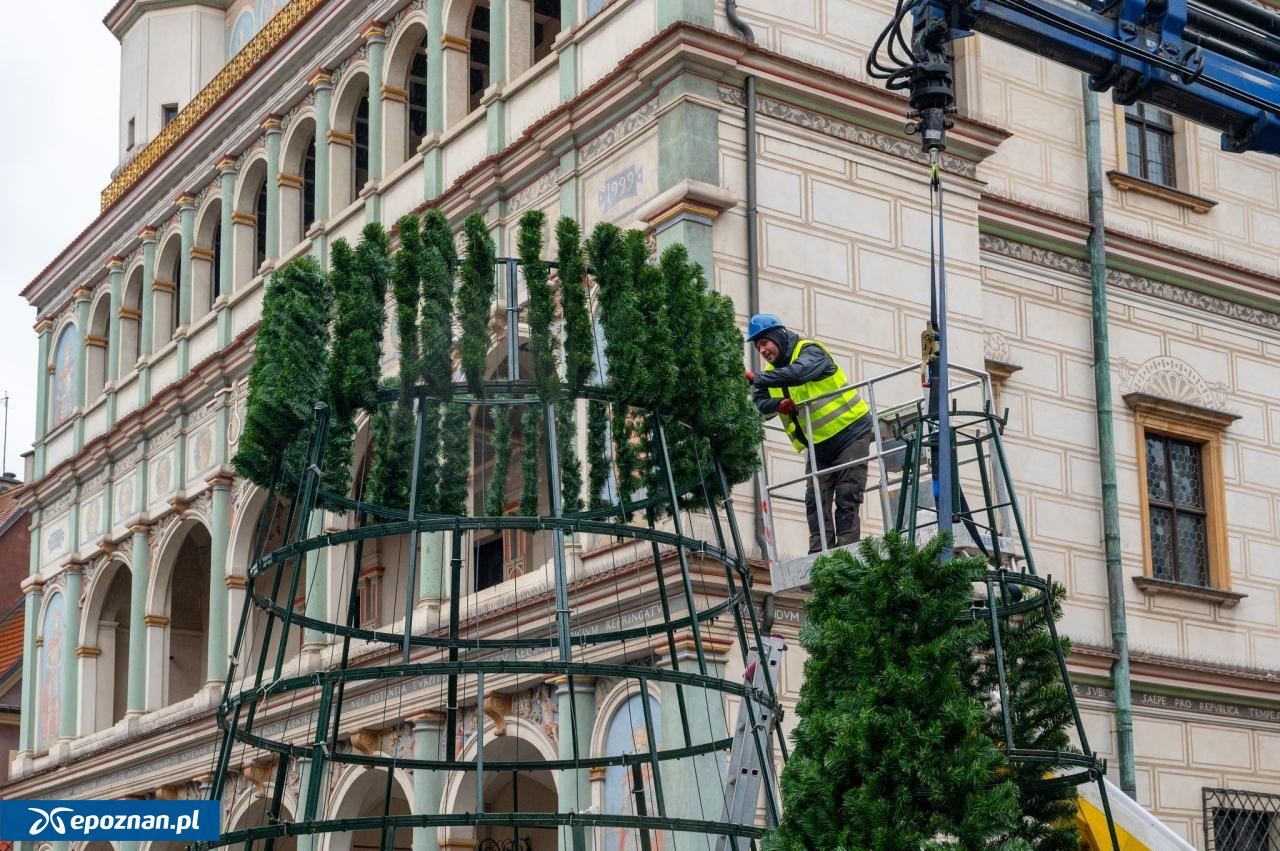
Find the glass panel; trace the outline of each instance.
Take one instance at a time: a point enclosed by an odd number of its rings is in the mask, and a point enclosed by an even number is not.
[[[1150,149],[1155,152],[1154,160],[1158,161],[1158,168],[1154,166],[1148,178],[1167,186],[1173,186],[1176,181],[1175,159],[1172,134],[1167,131],[1157,131],[1153,130],[1148,144]]]
[[[1164,440],[1158,437],[1147,436],[1146,441],[1146,459],[1148,495],[1150,499],[1166,502],[1170,500],[1167,459]]]
[[[1150,532],[1153,578],[1171,580],[1175,579],[1173,564],[1172,513],[1164,509],[1152,509],[1150,513]]]
[[[1204,508],[1203,482],[1201,468],[1201,449],[1199,445],[1178,441],[1169,440],[1168,446],[1173,482],[1173,503],[1180,507]]]
[[[1144,174],[1143,169],[1140,126],[1132,122],[1126,122],[1126,131],[1127,169],[1129,174],[1140,177]]]
[[[1215,841],[1214,846],[1217,851],[1271,851],[1274,847],[1268,840],[1269,829],[1273,821],[1271,813],[1220,809],[1214,811],[1213,817]]]
[[[1207,585],[1207,546],[1205,517],[1181,514],[1177,516],[1177,580],[1186,584],[1201,586]]]

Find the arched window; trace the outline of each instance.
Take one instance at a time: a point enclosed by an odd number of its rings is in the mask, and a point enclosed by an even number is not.
[[[208,309],[212,309],[213,302],[222,294],[222,282],[221,277],[222,239],[221,222],[214,227],[213,240],[213,249],[214,255],[212,263],[211,276],[210,298]]]
[[[140,355],[142,291],[142,268],[136,266],[127,281],[119,310],[119,322],[120,340],[117,369],[117,375],[122,378],[130,373],[135,367]]]
[[[550,54],[552,44],[561,31],[561,0],[534,0],[533,6],[532,35],[532,48],[533,60],[535,64]]]
[[[86,351],[86,401],[90,404],[102,394],[105,385],[108,367],[107,357],[110,343],[110,298],[108,294],[102,294],[92,306],[89,325],[89,332],[85,339]]]
[[[266,261],[267,228],[267,184],[264,178],[256,195],[254,210],[254,273]]]
[[[469,47],[469,71],[468,76],[469,112],[479,108],[481,99],[490,82],[490,10],[487,0],[479,0],[473,9],[468,31]]]
[[[427,39],[425,35],[413,54],[407,79],[408,121],[408,150],[406,158],[418,150],[427,133],[428,61],[427,53],[428,49]]]
[[[369,100],[367,95],[359,100],[357,105],[353,124],[354,150],[352,198],[356,199],[368,180],[369,174]]]
[[[181,251],[173,259],[171,277],[174,287],[170,301],[170,327],[174,332],[181,324],[181,297],[182,289],[185,283],[182,279],[181,270],[182,270]]]
[[[316,214],[316,143],[313,135],[308,144],[303,158],[302,215],[302,231],[298,240],[305,239],[306,233],[315,221]]]
[[[53,360],[52,383],[50,389],[50,428],[56,427],[69,418],[75,410],[77,403],[77,366],[79,350],[78,331],[74,325],[68,325],[61,334],[55,347]]]

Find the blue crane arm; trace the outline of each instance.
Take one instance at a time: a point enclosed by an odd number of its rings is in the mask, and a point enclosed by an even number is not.
[[[902,23],[908,10],[913,15],[911,44],[898,40],[910,62],[898,58],[898,70],[889,71],[872,57],[867,66],[872,75],[886,79],[890,88],[907,89],[924,148],[945,148],[946,113],[951,110],[951,41],[976,31],[1089,74],[1092,88],[1111,91],[1117,103],[1147,102],[1222,132],[1223,150],[1280,153],[1280,17],[1242,0],[1204,0],[1212,6],[1181,0],[1120,0],[1104,7],[1066,0],[920,0],[911,6],[900,6],[893,28]],[[877,41],[877,51],[890,32]]]

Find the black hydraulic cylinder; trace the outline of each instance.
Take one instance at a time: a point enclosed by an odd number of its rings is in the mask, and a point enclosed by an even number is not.
[[[1188,11],[1186,36],[1195,35],[1206,36],[1217,41],[1204,46],[1214,51],[1231,57],[1245,64],[1256,65],[1259,59],[1271,64],[1280,63],[1280,43],[1252,29],[1248,29],[1192,5]],[[1194,39],[1188,38],[1193,43],[1198,43]]]
[[[1207,10],[1242,21],[1273,35],[1280,35],[1280,16],[1243,0],[1210,0],[1200,4]]]

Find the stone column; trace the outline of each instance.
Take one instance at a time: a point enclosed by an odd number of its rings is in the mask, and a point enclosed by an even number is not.
[[[723,810],[726,761],[722,753],[713,753],[664,763],[661,776],[667,816],[703,820],[719,820]],[[696,745],[727,737],[727,724],[723,697],[721,692],[685,686],[683,690],[690,733],[690,744]],[[662,683],[662,736],[664,749],[685,747],[675,683]],[[695,644],[690,633],[676,636],[676,665],[673,665],[665,644],[657,650],[659,667],[675,667],[684,672],[699,672]],[[703,634],[701,639],[708,678],[723,678],[728,651],[733,646],[731,641]],[[672,846],[677,851],[712,851],[716,838],[675,831]]]
[[[378,190],[383,173],[383,153],[385,124],[382,93],[383,93],[386,32],[382,24],[374,21],[362,33],[368,48],[369,101],[368,124],[369,139],[368,160],[368,183],[363,192],[366,199],[366,222],[380,221],[380,197]]]
[[[508,78],[507,52],[508,34],[510,30],[509,0],[490,0],[490,88],[482,95],[481,104],[486,109],[487,149],[490,154],[499,153],[505,146],[505,104],[503,100],[503,91]]]
[[[223,472],[218,472],[206,480],[211,490],[211,528],[207,665],[207,680],[209,684],[217,684],[225,679],[228,666],[228,591],[226,581],[228,570],[227,560],[230,531],[230,489],[233,477]]]
[[[443,153],[440,143],[445,125],[445,49],[452,41],[443,32],[443,0],[427,0],[428,33],[427,76],[427,134],[420,149],[423,153],[424,198],[428,200],[436,198],[443,190]],[[458,115],[466,114],[464,106]],[[451,115],[457,110],[450,108]]]
[[[157,231],[154,227],[146,227],[139,234],[142,241],[143,257],[142,306],[139,333],[140,335],[139,396],[138,408],[143,408],[150,400],[150,357],[153,352],[154,342],[154,292]]]
[[[280,174],[280,152],[282,137],[282,124],[278,116],[271,115],[262,124],[265,136],[267,166],[266,187],[267,185],[265,253],[268,263],[280,257],[280,238],[281,224],[279,180]]]
[[[38,559],[37,528],[32,535],[31,558],[31,574],[20,586],[25,597],[24,622],[23,671],[36,672],[38,667],[36,639],[43,594],[44,581],[38,574]],[[19,719],[18,764],[25,767],[36,749],[34,720],[37,712],[36,677],[34,673],[24,677],[22,683],[22,706]]]
[[[298,778],[298,791],[297,820],[322,818],[323,800],[323,795],[318,799],[317,812],[307,813],[303,809],[310,785],[313,781],[312,775],[313,763],[309,757],[297,757],[295,761]],[[297,836],[296,845],[296,851],[313,851],[315,834],[304,833]]]
[[[306,555],[306,564],[305,585],[302,590],[304,595],[304,612],[306,616],[318,620],[326,619],[328,612],[329,553],[331,548],[326,547],[313,550]],[[317,510],[312,513],[307,532],[308,537],[315,537],[321,534],[330,534],[341,530],[326,522],[327,512]],[[327,639],[326,633],[308,627],[304,632],[304,643],[309,650],[318,651]]]
[[[146,709],[147,626],[145,622],[146,595],[149,580],[150,556],[150,525],[142,521],[131,526],[132,538],[130,620],[127,701],[127,716],[140,716]]]
[[[309,81],[315,96],[316,150],[315,175],[315,222],[305,235],[312,237],[312,253],[323,268],[327,267],[325,229],[330,213],[331,155],[329,140],[333,87],[331,74],[326,70],[322,69],[313,75]]]
[[[54,323],[47,318],[40,318],[33,327],[38,337],[38,359],[36,384],[37,394],[35,432],[34,436],[35,448],[34,466],[37,479],[45,473],[45,447],[43,441],[48,429],[50,375],[49,371],[51,339]]]
[[[578,756],[589,755],[596,714],[595,677],[573,677],[572,690],[567,677],[557,676],[552,679],[558,704],[558,759],[573,759],[576,745]],[[592,806],[590,777],[587,770],[560,770],[557,777],[558,808],[563,812],[583,812]],[[566,826],[558,828],[558,846],[561,851],[573,851],[573,828]]]
[[[189,345],[188,332],[193,316],[194,277],[193,273],[192,250],[194,243],[195,196],[185,192],[177,198],[180,224],[179,279],[176,283],[178,290],[178,321],[173,334],[177,341],[178,375],[181,379],[189,373]]]
[[[115,383],[119,377],[120,339],[120,308],[122,300],[124,260],[121,256],[113,256],[108,259],[106,265],[110,290],[110,304],[108,322],[108,339],[106,357],[106,385],[108,426],[113,426],[117,418],[117,401]]]
[[[234,229],[234,199],[237,171],[236,160],[229,155],[222,158],[218,164],[220,183],[220,226],[221,254],[218,260],[218,268],[214,270],[218,286],[211,294],[210,309],[217,311],[218,335],[218,346],[220,350],[231,344],[232,330],[232,318],[228,298],[234,287],[235,250]]]
[[[73,413],[74,421],[73,432],[74,451],[79,452],[84,442],[84,423],[83,412],[87,406],[87,353],[89,313],[91,300],[91,289],[82,286],[76,288],[73,294],[76,316],[77,332],[79,336],[76,365],[76,385],[75,389],[77,410]]]
[[[72,561],[65,567],[65,587],[66,605],[65,630],[63,639],[62,702],[58,734],[60,739],[73,739],[78,733],[76,728],[78,700],[77,689],[77,650],[79,643],[81,599],[83,580],[83,571],[81,562]]]
[[[428,711],[407,719],[413,724],[414,752],[415,759],[441,759],[442,733],[445,716],[438,711]],[[438,815],[446,772],[421,769],[415,769],[413,773],[413,798],[410,811],[415,815]],[[439,851],[438,828],[413,828],[412,851]]]

